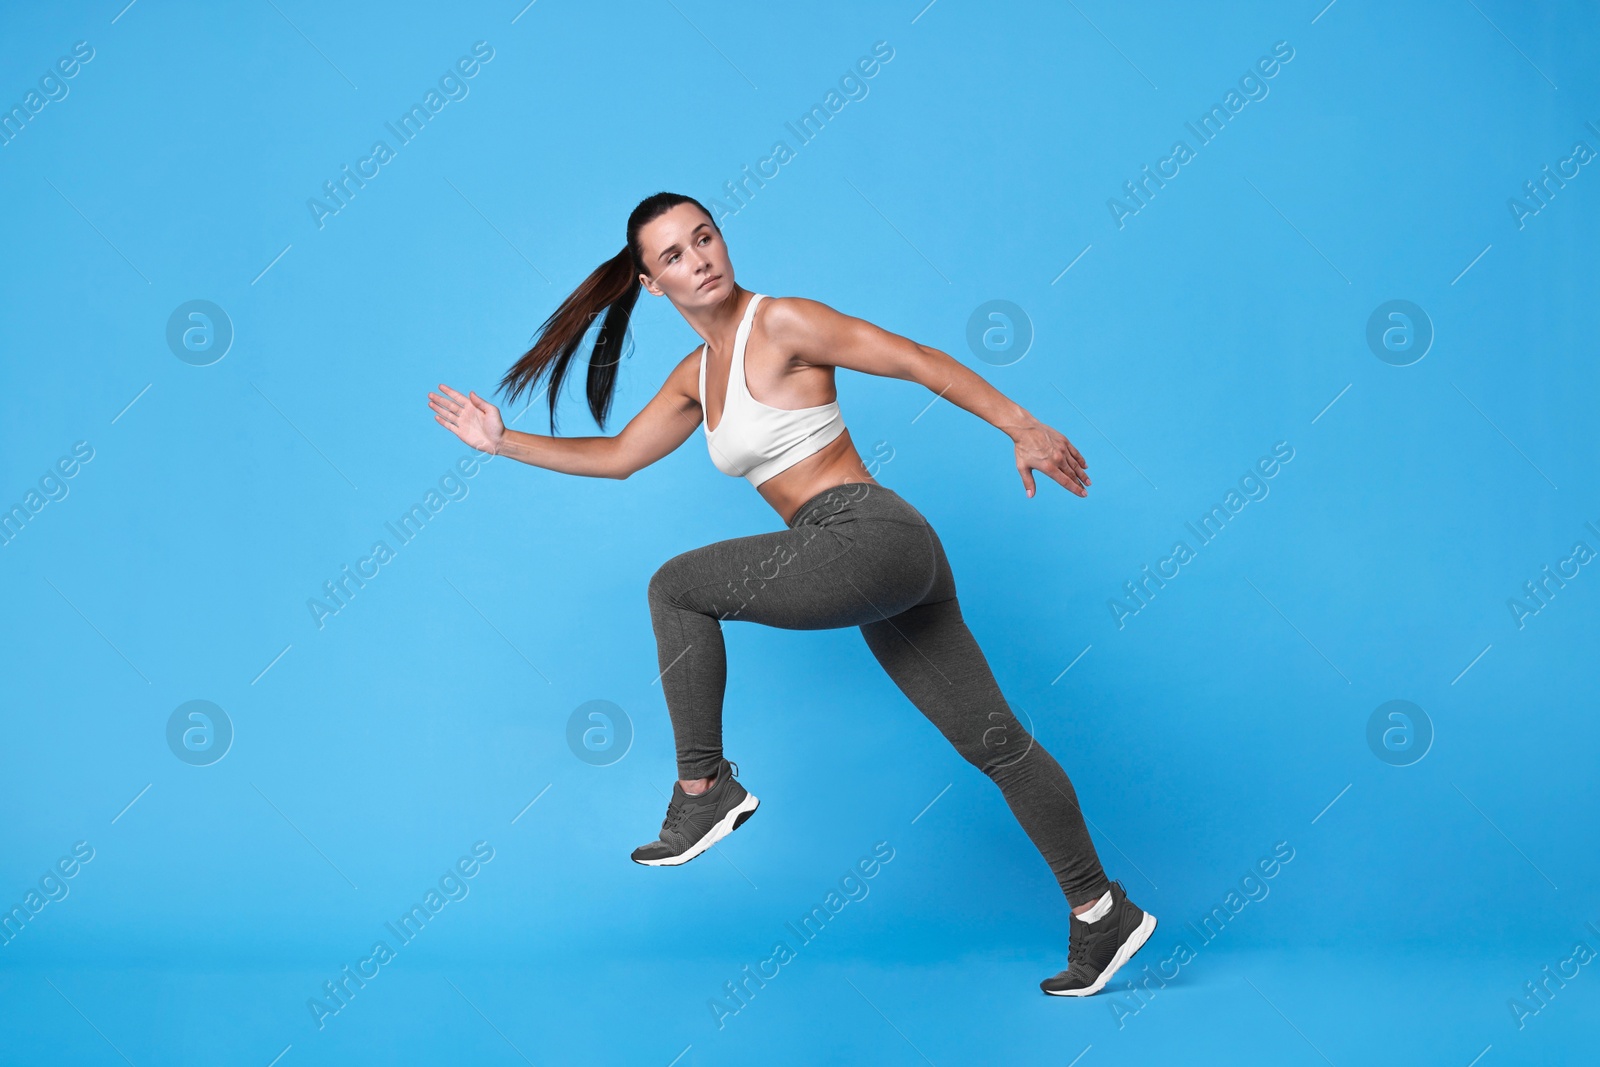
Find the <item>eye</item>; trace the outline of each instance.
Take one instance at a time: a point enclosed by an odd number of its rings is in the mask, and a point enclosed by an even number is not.
[[[676,261],[679,257],[679,253],[674,253],[669,257],[668,262],[670,264]]]

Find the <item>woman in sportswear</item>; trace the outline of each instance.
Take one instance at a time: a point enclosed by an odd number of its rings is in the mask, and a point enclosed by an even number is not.
[[[720,746],[726,663],[721,621],[746,621],[794,630],[859,626],[872,653],[901,690],[967,760],[995,782],[1018,821],[1051,868],[1072,911],[1067,969],[1039,984],[1047,994],[1095,994],[1148,938],[1155,924],[1102,869],[1067,774],[1013,715],[961,614],[952,572],[938,536],[921,513],[869,474],[844,426],[833,381],[837,366],[916,382],[1003,430],[1015,443],[1015,462],[1028,497],[1035,493],[1034,470],[1086,497],[1086,463],[1073,444],[948,355],[801,297],[767,298],[738,287],[722,233],[702,204],[687,196],[661,192],[642,201],[628,218],[626,245],[565,299],[500,383],[510,404],[548,368],[551,429],[562,378],[591,324],[604,314],[588,363],[587,396],[592,414],[604,426],[628,323],[641,287],[670,301],[705,343],[674,366],[661,390],[617,435],[567,438],[507,430],[495,405],[442,384],[428,399],[437,421],[474,448],[563,473],[623,479],[674,451],[703,423],[711,460],[723,473],[746,478],[787,523],[783,531],[724,540],[674,556],[657,570],[647,586],[662,684],[675,738],[678,775],[658,839],[633,851],[638,863],[664,867],[687,862],[736,829],[757,807]]]

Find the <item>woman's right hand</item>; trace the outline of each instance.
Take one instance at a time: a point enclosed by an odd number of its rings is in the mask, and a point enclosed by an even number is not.
[[[499,409],[473,392],[464,395],[442,383],[438,386],[445,396],[429,393],[429,405],[435,412],[435,420],[454,433],[465,443],[482,452],[498,454],[505,432]]]

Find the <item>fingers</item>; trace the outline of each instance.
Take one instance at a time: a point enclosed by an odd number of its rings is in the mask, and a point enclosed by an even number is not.
[[[446,425],[454,425],[455,420],[459,413],[459,409],[442,398],[435,397],[430,393],[429,407],[436,412],[436,417],[445,416],[448,420],[440,419]]]
[[[1067,468],[1054,464],[1050,464],[1037,468],[1042,472],[1071,492],[1081,497],[1087,496],[1083,477]]]
[[[442,406],[442,410],[453,417],[459,417],[464,411],[469,410],[475,406],[469,397],[442,383],[438,387],[449,397],[436,397],[430,393],[430,399],[437,399]]]
[[[454,429],[464,414],[470,411],[475,417],[478,412],[487,415],[497,415],[498,409],[492,404],[472,391],[464,395],[441,382],[439,387],[446,395],[445,397],[429,392],[429,406],[437,413],[447,418],[440,420],[442,424]]]
[[[1059,463],[1060,468],[1076,480],[1086,485],[1091,483],[1080,461],[1075,460],[1071,454],[1063,457],[1063,462]]]
[[[1057,447],[1039,461],[1032,464],[1036,468],[1081,497],[1087,495],[1080,488],[1091,483],[1088,476],[1077,463],[1068,443],[1062,437],[1061,442],[1062,447]]]
[[[1036,469],[1077,496],[1086,497],[1087,493],[1077,477],[1053,465],[1042,465]],[[1030,470],[1024,467],[1021,471],[1026,490],[1026,495],[1031,498],[1036,492],[1034,481]]]
[[[1075,495],[1085,498],[1087,497],[1087,491],[1079,482],[1079,481],[1071,476],[1064,476],[1055,478],[1056,481]]]
[[[1087,466],[1087,462],[1079,451],[1065,435],[1061,435],[1060,442],[1065,447],[1066,461],[1063,465],[1073,470],[1074,475],[1079,477],[1085,484],[1089,484],[1089,480],[1084,473]]]
[[[1057,482],[1074,494],[1083,497],[1087,496],[1086,490],[1078,477],[1069,472],[1058,469],[1044,471]]]
[[[1028,495],[1034,497],[1036,490],[1031,471],[1039,471],[1076,495],[1086,498],[1088,485],[1093,484],[1085,469],[1087,464],[1081,454],[1064,435],[1052,431],[1053,437],[1044,447],[1037,459],[1030,457],[1017,465]],[[1019,457],[1034,450],[1019,443]]]

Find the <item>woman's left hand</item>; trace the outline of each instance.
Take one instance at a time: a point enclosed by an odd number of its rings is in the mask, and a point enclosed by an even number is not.
[[[1036,422],[1014,436],[1017,468],[1029,498],[1035,494],[1035,484],[1032,471],[1038,470],[1080,497],[1087,497],[1086,488],[1091,482],[1085,471],[1087,464],[1081,454],[1065,435],[1041,423]]]

